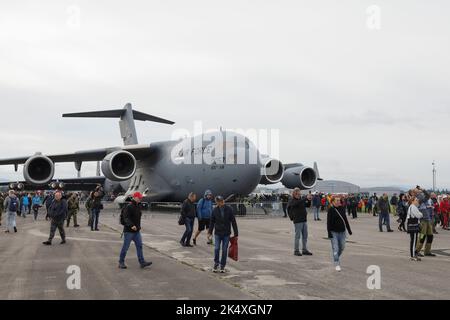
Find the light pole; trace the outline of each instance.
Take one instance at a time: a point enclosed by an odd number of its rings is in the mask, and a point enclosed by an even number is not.
[[[432,162],[433,168],[433,192],[436,192],[436,163],[433,159],[433,164]]]

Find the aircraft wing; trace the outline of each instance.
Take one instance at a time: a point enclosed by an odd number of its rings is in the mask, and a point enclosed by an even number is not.
[[[52,183],[56,183],[57,188],[59,183],[64,183],[64,190],[69,191],[89,191],[94,189],[99,184],[104,185],[106,178],[104,177],[84,177],[82,178],[54,179],[46,185],[36,185],[30,184],[25,181],[0,182],[0,187],[9,187],[12,183],[17,187],[20,183],[23,187],[23,189],[28,191],[35,190],[47,190]]]
[[[79,162],[100,161],[104,159],[106,155],[112,152],[120,150],[125,150],[131,153],[138,161],[149,156],[153,153],[153,151],[150,145],[130,145],[132,146],[116,147],[93,150],[75,152],[70,154],[48,155],[49,158],[55,163]],[[30,157],[16,157],[18,158],[0,159],[0,165],[15,165],[24,164]]]

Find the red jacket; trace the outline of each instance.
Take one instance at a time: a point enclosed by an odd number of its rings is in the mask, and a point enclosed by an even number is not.
[[[450,204],[448,200],[445,200],[441,202],[440,207],[440,213],[449,213],[450,211]]]

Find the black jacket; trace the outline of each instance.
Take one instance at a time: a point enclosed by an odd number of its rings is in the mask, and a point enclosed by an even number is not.
[[[124,211],[123,217],[125,223],[123,232],[126,233],[136,233],[140,231],[141,229],[141,220],[142,214],[140,206],[134,201],[132,201],[126,208]],[[134,226],[138,229],[135,231],[131,229]]]
[[[238,229],[236,220],[234,215],[233,210],[230,206],[225,205],[223,208],[224,210],[224,216],[222,217],[221,211],[219,207],[216,207],[212,212],[210,224],[209,233],[212,234],[215,228],[215,235],[224,236],[231,236],[231,225],[233,228],[234,236],[238,236]]]
[[[181,214],[183,218],[188,218],[195,219],[196,215],[196,205],[193,203],[188,199],[186,199],[183,203],[182,205]]]
[[[61,222],[65,220],[67,216],[68,212],[68,205],[66,199],[62,199],[59,201],[54,200],[51,204],[48,210],[48,215],[51,219],[52,221],[57,222]]]
[[[294,224],[307,222],[307,212],[306,208],[308,205],[309,201],[305,198],[297,199],[293,198],[289,201],[287,209],[288,213],[288,214],[291,220]]]
[[[345,213],[345,208],[343,207],[336,208],[332,206],[328,209],[327,224],[328,233],[333,232],[344,232],[347,230],[350,235],[352,234],[352,231],[348,221],[347,216]]]

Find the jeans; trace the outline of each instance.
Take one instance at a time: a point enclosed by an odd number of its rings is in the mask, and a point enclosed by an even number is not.
[[[230,236],[225,236],[215,235],[215,257],[214,261],[217,268],[220,264],[221,268],[225,268],[227,261],[228,253],[228,249],[230,241]],[[222,251],[221,260],[220,257],[220,251],[222,247]]]
[[[319,220],[320,218],[319,213],[320,215],[320,207],[314,207],[314,218],[315,220]]]
[[[91,230],[98,230],[99,217],[100,213],[100,209],[92,209],[91,211],[92,219]]]
[[[13,228],[16,227],[16,212],[12,212],[8,211],[7,214],[7,229]]]
[[[186,230],[183,235],[181,241],[183,244],[188,245],[189,245],[192,237],[194,224],[194,219],[192,218],[187,218],[186,216],[185,220],[185,224]]]
[[[300,252],[299,243],[301,238],[302,240],[303,251],[307,251],[308,229],[307,222],[302,222],[304,223],[296,223],[295,226],[295,243],[294,241],[295,252]]]
[[[138,260],[141,265],[145,263],[145,260],[143,254],[143,248],[142,237],[140,232],[133,233],[129,232],[125,232],[127,233],[124,233],[124,243],[120,254],[120,258],[119,263],[125,263],[125,259],[129,248],[131,244],[131,242],[134,242],[136,247]]]
[[[383,222],[385,222],[387,229],[387,230],[391,230],[390,223],[390,214],[388,213],[380,213],[379,216],[379,230],[382,231],[383,231],[382,225],[383,227]]]
[[[55,235],[56,231],[56,229],[58,229],[62,240],[65,241],[65,240],[64,221],[53,221],[52,219],[51,223],[49,240],[50,243],[53,239]]]
[[[331,241],[333,257],[334,262],[335,266],[340,266],[340,258],[345,248],[346,242],[346,232],[335,232],[331,232],[332,237]]]

